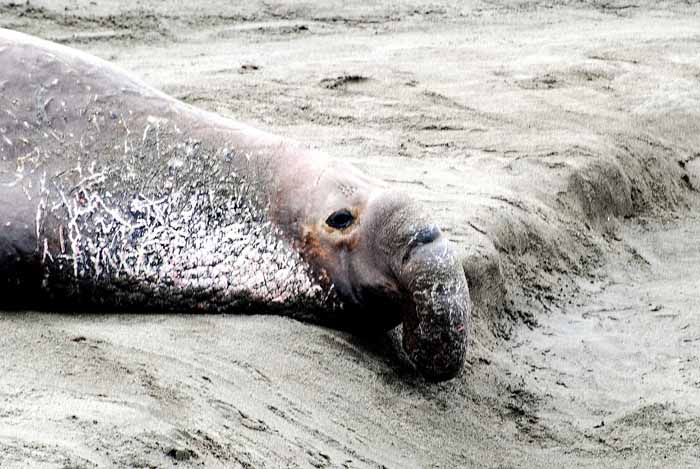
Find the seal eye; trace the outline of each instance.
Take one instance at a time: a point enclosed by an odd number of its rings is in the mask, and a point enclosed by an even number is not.
[[[354,221],[354,217],[350,211],[346,209],[341,209],[331,214],[326,220],[326,224],[331,227],[337,229],[343,229],[347,228],[352,225]]]

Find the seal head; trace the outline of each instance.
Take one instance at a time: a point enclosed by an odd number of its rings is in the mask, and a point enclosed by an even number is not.
[[[415,366],[427,379],[438,381],[452,378],[462,370],[466,346],[466,324],[470,311],[469,294],[464,272],[455,249],[421,206],[404,193],[389,190],[349,166],[335,163],[332,171],[326,171],[316,184],[325,190],[310,192],[327,194],[321,200],[305,200],[305,206],[308,211],[298,234],[302,254],[322,279],[332,283],[332,287],[344,304],[345,322],[352,324],[354,329],[388,330],[403,322],[403,347]]]

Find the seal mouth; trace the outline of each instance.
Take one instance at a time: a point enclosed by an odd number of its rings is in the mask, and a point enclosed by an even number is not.
[[[462,370],[466,351],[466,323],[470,309],[468,288],[461,264],[448,242],[432,242],[415,246],[410,249],[402,266],[400,276],[409,292],[412,302],[404,309],[403,326],[403,347],[411,360],[422,375],[430,381],[441,381],[453,378]]]

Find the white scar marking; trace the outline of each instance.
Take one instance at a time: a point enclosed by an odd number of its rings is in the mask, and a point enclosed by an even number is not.
[[[45,263],[47,257],[52,261],[50,262],[54,262],[54,259],[49,250],[48,245],[48,239],[44,237],[43,242],[43,250],[42,263]]]
[[[44,208],[45,208],[44,204],[44,200],[42,199],[37,206],[37,208],[35,220],[35,225],[37,241],[37,245],[39,243],[41,227],[42,213]]]
[[[146,143],[145,142],[147,138],[148,133],[150,130],[150,124],[145,127],[142,138],[142,143]]]
[[[64,230],[63,225],[59,225],[59,240],[60,244],[61,254],[65,254],[66,252],[65,240],[64,235]]]

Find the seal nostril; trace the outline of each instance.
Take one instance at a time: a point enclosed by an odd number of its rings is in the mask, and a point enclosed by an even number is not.
[[[412,241],[412,245],[422,244],[426,244],[432,242],[439,237],[440,233],[439,228],[435,225],[429,225],[429,226],[421,228],[415,235]]]
[[[413,234],[408,244],[408,248],[403,260],[405,262],[409,259],[414,249],[420,246],[431,243],[440,237],[441,233],[439,228],[434,224],[423,227]]]

